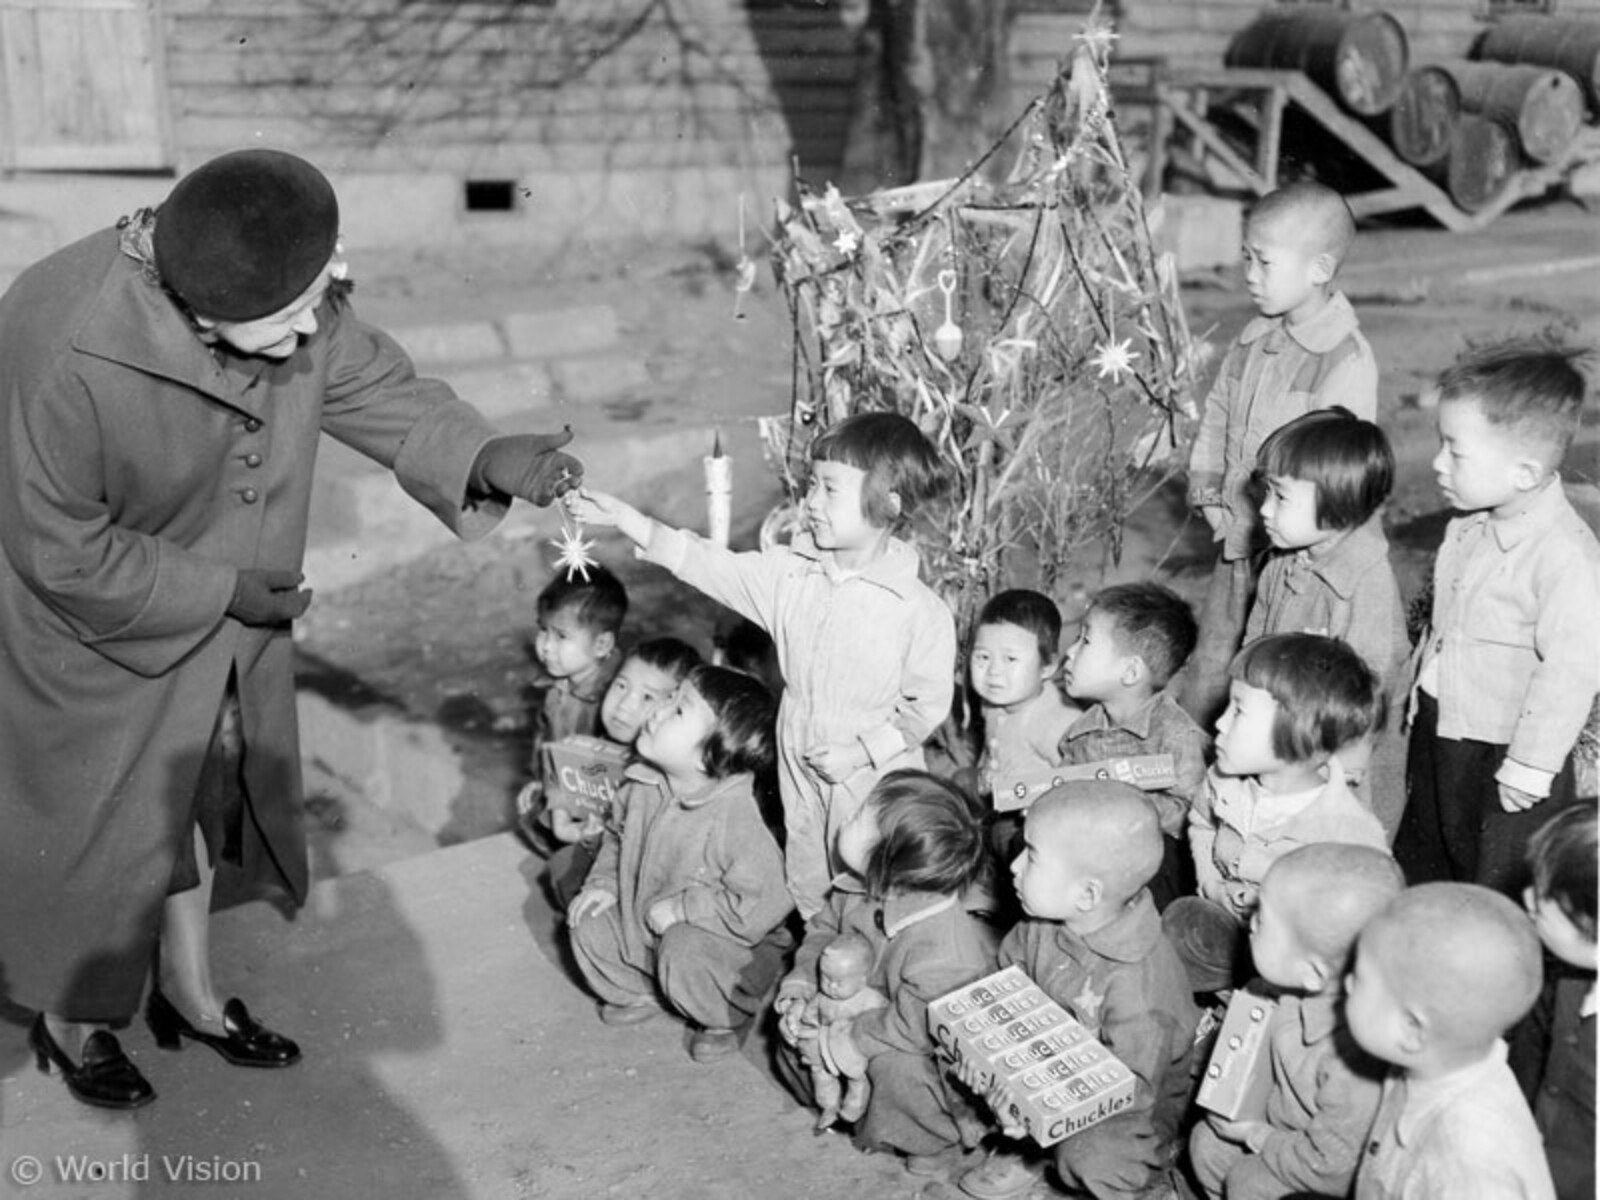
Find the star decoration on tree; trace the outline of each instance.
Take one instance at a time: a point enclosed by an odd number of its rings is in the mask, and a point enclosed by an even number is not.
[[[1096,11],[1089,19],[1082,32],[1074,35],[1074,40],[1078,41],[1093,55],[1097,62],[1104,62],[1111,52],[1112,44],[1118,36],[1114,31],[1111,24]]]
[[[1132,338],[1116,343],[1109,339],[1098,346],[1091,358],[1091,364],[1098,369],[1098,378],[1109,378],[1115,383],[1120,383],[1123,375],[1132,373],[1134,363],[1139,357],[1138,353],[1132,349]]]
[[[581,524],[569,524],[563,517],[561,537],[550,542],[558,551],[556,567],[566,569],[566,580],[570,581],[574,573],[581,575],[585,583],[590,581],[589,568],[599,564],[591,554],[595,543],[583,537]]]

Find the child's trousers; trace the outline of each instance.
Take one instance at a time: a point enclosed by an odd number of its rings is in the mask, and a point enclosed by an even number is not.
[[[1475,882],[1516,897],[1527,880],[1524,856],[1528,839],[1551,815],[1576,801],[1575,777],[1571,755],[1554,781],[1550,795],[1531,809],[1510,814],[1503,809],[1494,775],[1505,757],[1506,745],[1437,736],[1438,700],[1421,692],[1412,727],[1408,761],[1407,802],[1394,843],[1394,854],[1409,884],[1437,881]]]
[[[648,963],[626,962],[620,937],[621,925],[616,905],[601,914],[584,918],[570,929],[573,954],[591,990],[604,1003],[627,1005],[660,1000],[703,1029],[724,1029],[741,1027],[764,1006],[766,994],[782,972],[793,939],[784,925],[777,928],[754,948],[684,922],[670,926],[655,944]]]
[[[1226,706],[1229,687],[1228,668],[1240,648],[1259,576],[1259,557],[1253,556],[1230,560],[1219,557],[1214,566],[1202,606],[1196,647],[1182,672],[1175,692],[1182,706],[1203,729],[1210,730]]]
[[[1137,1123],[1114,1117],[1058,1142],[1053,1149],[1055,1169],[1063,1185],[1074,1195],[1085,1194],[1098,1200],[1168,1200],[1173,1194],[1172,1169],[1175,1153],[1173,1142],[1143,1121]]]
[[[1222,1139],[1203,1118],[1192,1130],[1189,1141],[1189,1159],[1193,1174],[1210,1200],[1284,1200],[1288,1197],[1309,1194],[1273,1176],[1260,1155],[1249,1153],[1242,1145]],[[1347,1193],[1349,1180],[1341,1187],[1329,1187],[1327,1195],[1343,1195]]]

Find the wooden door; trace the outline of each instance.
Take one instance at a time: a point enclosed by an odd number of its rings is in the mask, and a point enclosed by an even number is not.
[[[56,170],[156,169],[172,166],[164,77],[159,0],[0,0],[0,166],[15,169]]]

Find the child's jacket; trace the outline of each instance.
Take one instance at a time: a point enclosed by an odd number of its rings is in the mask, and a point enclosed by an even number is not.
[[[678,798],[668,792],[663,775],[645,764],[634,764],[626,770],[627,781],[619,798],[621,831],[607,830],[584,886],[615,893],[625,959],[635,965],[647,964],[658,937],[647,929],[644,916],[656,901],[681,897],[687,924],[752,947],[784,921],[793,906],[783,882],[782,853],[759,813],[750,774],[739,774],[714,782],[698,794]]]
[[[1190,715],[1165,690],[1154,696],[1126,723],[1113,724],[1102,702],[1094,704],[1069,728],[1057,747],[1060,765],[1076,765],[1114,758],[1166,754],[1173,756],[1175,785],[1167,791],[1145,793],[1157,809],[1164,836],[1182,838],[1191,805],[1205,784],[1207,736]]]
[[[766,629],[773,639],[785,685],[778,738],[798,750],[858,740],[879,767],[919,747],[948,714],[953,693],[956,644],[953,618],[947,605],[919,578],[920,558],[910,544],[892,538],[884,556],[859,573],[840,572],[830,551],[818,550],[808,535],[797,535],[792,544],[757,552],[733,553],[693,534],[656,525],[647,558]]]
[[[1349,1193],[1366,1139],[1375,1118],[1386,1066],[1359,1049],[1341,1018],[1339,989],[1309,997],[1282,996],[1267,1033],[1273,1082],[1267,1105],[1266,1122],[1272,1128],[1258,1151],[1263,1163],[1288,1192],[1342,1197]]]
[[[1017,965],[1046,993],[1089,1029],[1138,1079],[1134,1105],[1098,1129],[1116,1127],[1117,1135],[1134,1141],[1154,1137],[1163,1147],[1172,1144],[1187,1104],[1194,1033],[1198,1018],[1185,969],[1165,934],[1148,890],[1131,900],[1122,915],[1100,930],[1080,937],[1058,922],[1028,919],[1019,922],[1001,943],[997,966]]]
[[[1421,647],[1422,685],[1439,700],[1438,736],[1507,746],[1508,760],[1543,773],[1542,781],[1498,775],[1501,781],[1536,795],[1546,795],[1583,729],[1600,680],[1595,666],[1600,660],[1600,544],[1569,502],[1556,478],[1519,515],[1493,520],[1485,511],[1455,518],[1449,524],[1435,564],[1432,621]]]
[[[1418,1080],[1394,1067],[1384,1081],[1378,1114],[1357,1173],[1354,1200],[1553,1200],[1555,1194],[1537,1128],[1506,1061],[1506,1046],[1499,1042],[1483,1061],[1435,1079]]]
[[[1366,340],[1359,331],[1356,315],[1342,292],[1335,292],[1316,317],[1292,327],[1282,318],[1255,317],[1228,350],[1208,397],[1190,457],[1189,500],[1195,506],[1224,505],[1231,517],[1222,552],[1228,561],[1244,558],[1258,548],[1258,513],[1248,489],[1259,447],[1266,437],[1289,421],[1313,409],[1341,405],[1367,421],[1376,419],[1378,365]]]
[[[1266,635],[1288,632],[1312,633],[1344,640],[1377,675],[1391,697],[1404,676],[1411,649],[1405,626],[1405,610],[1389,556],[1389,545],[1378,514],[1326,545],[1310,549],[1274,552],[1263,569],[1245,631],[1245,643]]]
[[[1323,842],[1365,845],[1387,852],[1387,840],[1379,820],[1352,794],[1335,759],[1328,762],[1328,780],[1318,788],[1290,795],[1265,793],[1254,778],[1224,776],[1213,770],[1190,812],[1189,838],[1194,855],[1199,895],[1227,908],[1243,921],[1253,913],[1263,878],[1273,862],[1299,846]]]
[[[966,909],[959,897],[914,892],[877,901],[868,896],[855,876],[837,877],[823,909],[810,919],[793,966],[779,992],[793,985],[809,991],[817,987],[817,961],[824,949],[840,934],[857,933],[873,947],[873,961],[866,983],[889,998],[889,1006],[854,1018],[850,1033],[855,1046],[868,1060],[888,1051],[931,1055],[935,1048],[927,1024],[928,1003],[993,971],[994,942],[986,926]]]
[[[1047,682],[1039,694],[1011,711],[995,706],[983,706],[984,746],[980,767],[991,792],[998,790],[996,782],[1041,769],[1057,766],[1057,747],[1064,733],[1081,714],[1081,709],[1065,700],[1054,682]]]

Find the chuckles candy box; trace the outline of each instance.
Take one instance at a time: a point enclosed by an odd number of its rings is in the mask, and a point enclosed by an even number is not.
[[[1009,1123],[1020,1124],[1040,1146],[1049,1146],[1132,1106],[1136,1083],[1135,1076],[1080,1023],[1014,965],[934,1000],[928,1007],[930,1032],[946,1057],[971,1068],[979,1091],[986,1094],[999,1085],[1008,1111],[996,1113]]]
[[[1273,1079],[1269,1056],[1269,1033],[1278,1001],[1248,988],[1238,988],[1231,996],[1196,1097],[1199,1106],[1230,1120],[1262,1120]]]
[[[628,748],[604,739],[583,735],[573,735],[547,745],[544,794],[548,807],[562,809],[578,819],[593,814],[605,816],[623,782],[623,773],[628,761]]]
[[[1060,783],[1077,780],[1114,780],[1127,783],[1146,791],[1164,791],[1176,786],[1176,772],[1173,754],[1160,754],[1120,757],[1096,762],[1058,766],[1008,774],[993,773],[989,780],[995,810],[999,812],[1024,810],[1051,788]]]

